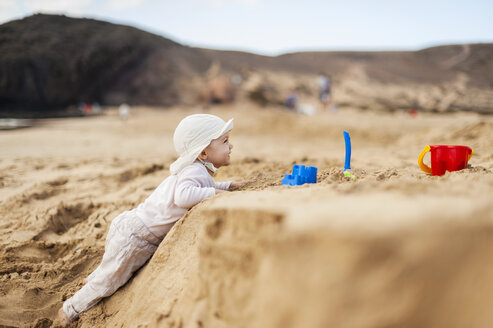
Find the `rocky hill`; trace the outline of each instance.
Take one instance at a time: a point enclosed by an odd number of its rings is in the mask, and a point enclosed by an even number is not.
[[[383,52],[308,52],[292,53],[273,57],[233,51],[222,51],[186,47],[163,37],[130,27],[89,19],[79,19],[62,16],[40,14],[0,25],[0,116],[43,116],[57,114],[67,114],[66,109],[81,103],[98,103],[104,105],[117,105],[125,102],[130,104],[164,106],[195,103],[199,99],[206,102],[219,102],[246,99],[261,100],[261,104],[281,104],[288,90],[296,90],[303,102],[316,102],[316,75],[322,72],[332,76],[334,88],[334,100],[341,106],[385,110],[414,109],[428,111],[445,111],[462,110],[493,114],[493,44],[470,44],[434,47],[414,52],[391,51]],[[237,76],[241,82],[234,85],[230,82],[230,76]]]
[[[226,67],[234,70],[245,69],[256,69],[286,71],[303,74],[324,72],[336,75],[342,74],[352,66],[357,65],[365,67],[366,74],[371,80],[386,83],[442,83],[454,78],[458,74],[467,74],[470,78],[470,85],[478,88],[489,89],[493,88],[493,44],[464,44],[434,47],[416,51],[388,51],[376,52],[360,51],[302,52],[285,54],[275,57],[261,56],[242,52],[209,50],[205,49],[203,51],[222,63]]]
[[[338,51],[334,52],[302,52],[281,55],[277,57],[269,57],[239,52],[228,51],[202,50],[221,64],[224,68],[233,71],[248,72],[255,75],[257,82],[253,88],[257,90],[267,90],[267,97],[277,103],[288,90],[297,90],[305,99],[316,96],[315,76],[320,73],[331,74],[334,84],[334,99],[338,104],[367,109],[383,109],[387,110],[412,109],[427,111],[473,111],[483,113],[493,113],[493,44],[462,44],[428,48],[419,51],[355,52]]]
[[[181,45],[165,38],[133,28],[90,19],[78,19],[62,16],[37,14],[20,20],[9,22],[0,26],[0,109],[3,113],[10,112],[27,111],[37,113],[52,113],[81,102],[97,102],[101,104],[115,105],[124,102],[133,104],[166,105],[176,104],[182,100],[179,90],[180,80],[185,77],[202,73],[209,65],[209,60],[197,51]]]

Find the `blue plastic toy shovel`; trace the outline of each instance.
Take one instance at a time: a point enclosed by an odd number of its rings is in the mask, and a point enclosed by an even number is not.
[[[351,155],[351,142],[349,133],[345,131],[343,131],[344,138],[345,142],[345,160],[344,171],[343,169],[344,176],[349,177],[354,180],[355,176],[348,171],[349,170],[351,169],[350,165]]]

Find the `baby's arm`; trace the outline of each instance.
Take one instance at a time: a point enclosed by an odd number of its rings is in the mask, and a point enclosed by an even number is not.
[[[197,177],[190,176],[178,180],[177,185],[175,191],[174,200],[176,205],[183,208],[190,208],[192,207],[201,201],[216,194],[216,189],[213,187],[202,187]]]
[[[215,183],[215,185],[216,189],[227,190],[234,190],[239,188],[249,183],[255,181],[252,179],[250,180],[242,181],[238,182],[234,181],[223,182]]]
[[[215,182],[215,188],[218,189],[223,190],[227,190],[229,189],[232,182],[230,181],[226,181],[228,182]]]
[[[229,185],[229,190],[234,190],[239,188],[245,185],[254,181],[254,179],[249,179],[251,180],[247,180],[238,182],[235,181],[231,182],[230,187]]]

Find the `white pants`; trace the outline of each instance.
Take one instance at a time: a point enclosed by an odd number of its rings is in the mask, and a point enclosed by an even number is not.
[[[121,214],[112,221],[106,239],[105,252],[103,256],[101,264],[88,276],[86,284],[71,298],[65,301],[63,305],[63,309],[71,321],[75,320],[81,312],[85,311],[95,305],[103,298],[112,295],[115,291],[129,280],[134,272],[140,268],[153,254],[156,250],[161,240],[151,233],[139,218],[132,212],[127,211]]]

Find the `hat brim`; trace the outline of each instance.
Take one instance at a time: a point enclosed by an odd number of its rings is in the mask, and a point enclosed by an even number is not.
[[[234,124],[233,124],[234,119],[230,119],[224,126],[222,130],[216,135],[218,136],[213,137],[213,139],[211,141],[220,137],[226,133],[232,130]]]
[[[170,170],[171,174],[175,174],[179,173],[182,169],[191,164],[195,161],[203,150],[209,145],[211,141],[216,139],[220,137],[226,133],[232,130],[234,124],[233,123],[234,119],[230,119],[219,132],[213,135],[211,140],[197,147],[185,155],[180,156],[177,160],[170,165]]]

